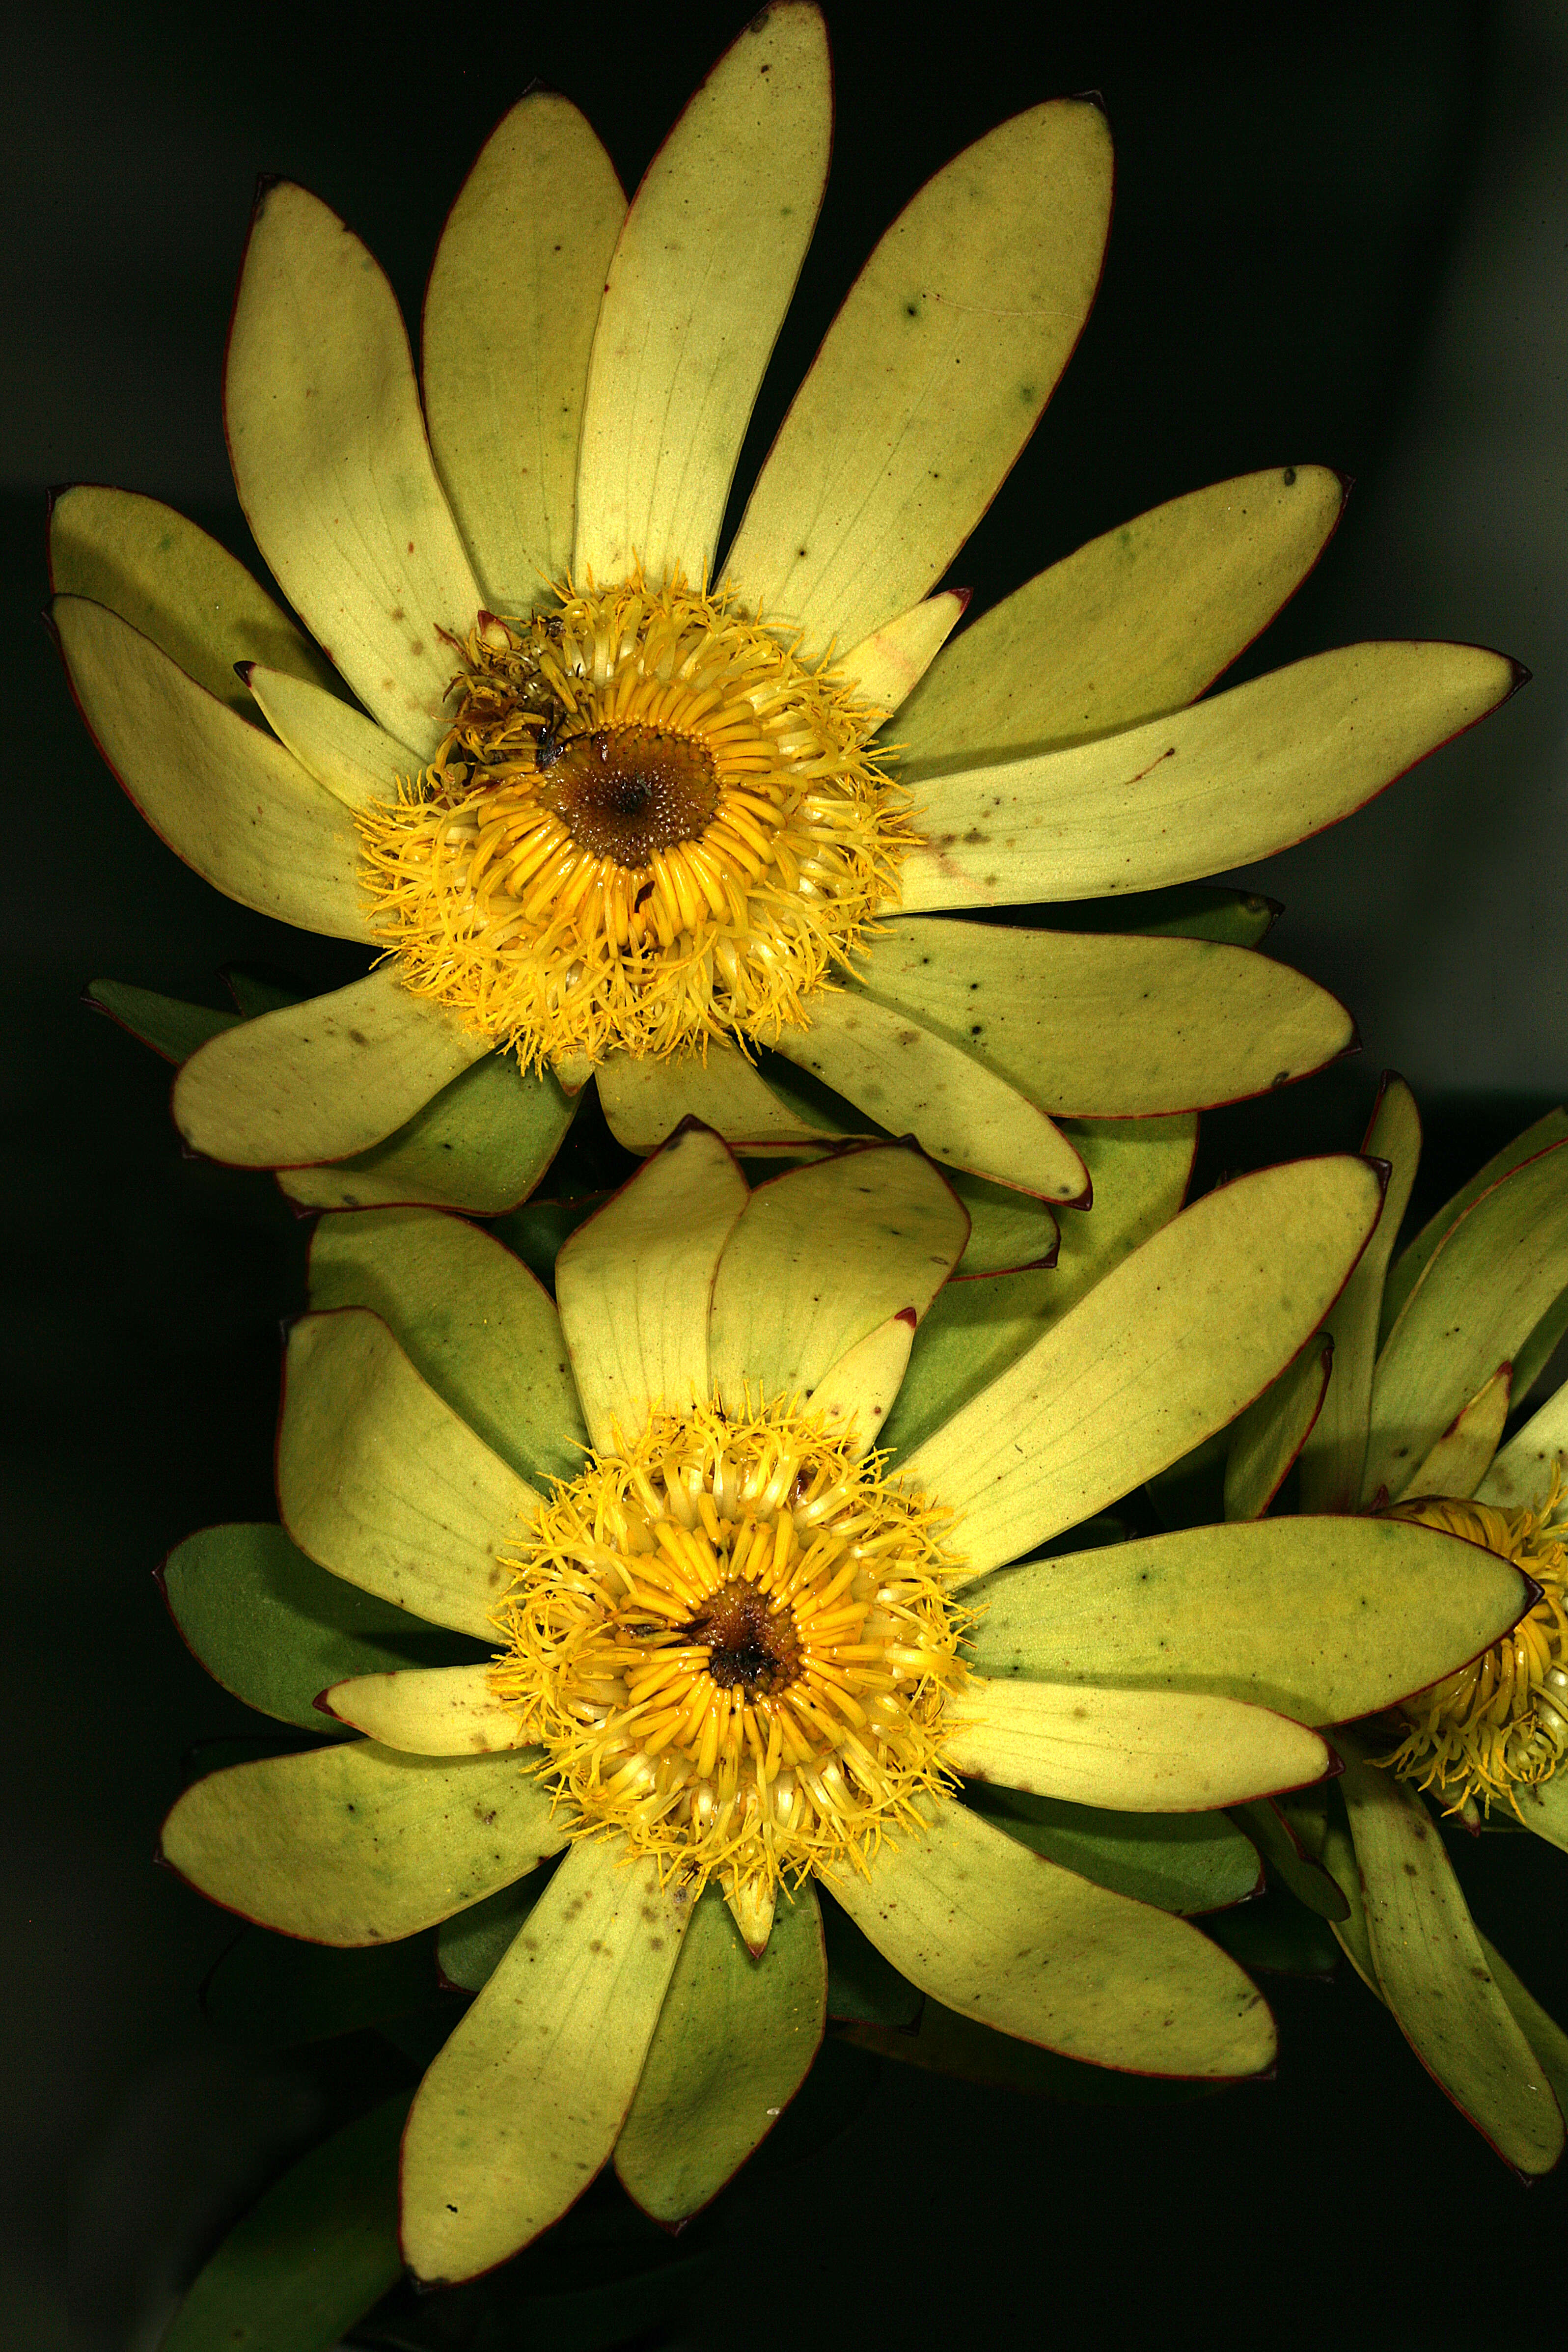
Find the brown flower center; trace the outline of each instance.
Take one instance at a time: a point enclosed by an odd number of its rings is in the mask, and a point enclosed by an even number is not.
[[[537,798],[559,816],[581,848],[628,869],[647,869],[656,855],[700,835],[717,808],[721,784],[712,755],[701,740],[664,728],[637,724],[598,727],[554,744],[547,735],[539,746]]]
[[[707,1670],[713,1683],[724,1689],[741,1689],[749,1701],[783,1693],[799,1675],[802,1645],[791,1609],[773,1607],[753,1582],[744,1578],[732,1578],[713,1591],[683,1631],[691,1641],[710,1646]]]

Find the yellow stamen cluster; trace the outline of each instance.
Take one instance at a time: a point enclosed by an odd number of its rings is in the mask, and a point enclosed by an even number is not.
[[[1432,1789],[1450,1812],[1505,1796],[1518,1811],[1517,1789],[1547,1780],[1568,1756],[1568,1532],[1559,1521],[1560,1472],[1555,1472],[1545,1505],[1508,1509],[1455,1498],[1432,1498],[1397,1507],[1394,1514],[1474,1541],[1511,1561],[1542,1588],[1540,1600],[1510,1633],[1471,1664],[1405,1705],[1400,1711],[1412,1728],[1387,1764],[1424,1790]]]
[[[656,1415],[633,1446],[592,1457],[583,1475],[558,1486],[516,1549],[500,1555],[514,1580],[498,1622],[506,1647],[491,1673],[497,1694],[521,1709],[575,1834],[615,1833],[698,1888],[716,1873],[740,1916],[768,1918],[778,1882],[848,1861],[864,1865],[888,1827],[918,1820],[917,1801],[948,1784],[939,1756],[944,1703],[965,1672],[956,1648],[967,1617],[943,1597],[952,1563],[935,1542],[933,1507],[882,1480],[876,1457],[858,1461],[810,1414],[785,1403],[728,1417],[716,1404]]]
[[[465,1025],[540,1069],[559,1060],[596,1062],[614,1048],[647,1055],[705,1050],[709,1038],[769,1041],[805,1021],[804,1000],[864,941],[880,903],[897,898],[899,854],[910,839],[868,739],[882,718],[829,668],[808,669],[790,646],[721,596],[637,579],[604,592],[562,589],[547,609],[522,620],[481,614],[460,653],[453,727],[434,764],[359,820],[374,921],[412,991],[445,1003]]]

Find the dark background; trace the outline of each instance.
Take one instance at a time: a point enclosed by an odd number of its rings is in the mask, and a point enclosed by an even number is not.
[[[82,2352],[145,2352],[222,2222],[320,2126],[310,2078],[220,2045],[195,2012],[195,1989],[232,1928],[149,1860],[191,1744],[255,1726],[184,1654],[148,1571],[196,1524],[268,1514],[279,1318],[298,1304],[303,1235],[269,1187],[180,1157],[161,1066],[74,1000],[96,971],[213,1000],[219,964],[259,959],[330,983],[344,954],[232,907],[175,863],[125,804],[80,730],[41,627],[43,486],[102,478],[164,496],[248,553],[228,485],[217,404],[223,337],[256,172],[297,175],[342,210],[382,257],[412,316],[446,208],[492,121],[537,77],[584,105],[630,185],[745,7],[432,9],[279,5],[247,10],[81,0],[12,28],[0,138],[6,427],[0,439],[11,830],[5,929],[14,1311],[5,1352],[8,1724],[24,1780],[10,1983],[18,2111],[1,2210],[17,2343],[44,2345],[63,2327],[55,2233],[60,2169],[75,2170]],[[1014,109],[1067,90],[1102,90],[1120,148],[1118,207],[1100,303],[1043,426],[953,574],[985,604],[1087,538],[1178,492],[1256,467],[1322,458],[1358,480],[1339,539],[1249,667],[1364,635],[1456,635],[1502,646],[1537,673],[1526,694],[1344,826],[1248,877],[1288,904],[1271,945],[1357,1010],[1366,1055],[1209,1134],[1210,1167],[1354,1140],[1381,1064],[1404,1069],[1429,1113],[1428,1206],[1568,1084],[1561,852],[1568,744],[1568,9],[1546,0],[1341,6],[1051,7],[969,0],[942,17],[829,4],[839,108],[828,202],[743,464],[753,467],[855,268],[910,193],[951,153]],[[668,2344],[978,2341],[1092,2322],[1115,2341],[1160,2323],[1224,2341],[1367,2340],[1458,2312],[1472,2343],[1503,2343],[1550,2309],[1568,2216],[1563,2180],[1521,2188],[1429,2085],[1387,2020],[1342,1969],[1332,1985],[1269,1982],[1285,2033],[1279,2080],[1173,2113],[1037,2105],[888,2067],[855,2124],[816,2158],[730,2193],[720,2263]],[[1460,1858],[1479,1917],[1540,1997],[1568,2017],[1564,1859],[1531,1840],[1490,1839]]]

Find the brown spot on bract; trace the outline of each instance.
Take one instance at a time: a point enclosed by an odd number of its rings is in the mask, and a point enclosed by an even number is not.
[[[347,1032],[351,1042],[359,1046],[366,1046],[370,1042],[363,1033],[355,1027]]]
[[[896,1043],[907,1046],[919,1044],[921,1033],[917,1029],[908,1029],[898,1032]]]
[[[963,836],[964,844],[972,845],[984,845],[989,837],[977,828],[971,828]]]
[[[656,1937],[649,1939],[649,1950],[656,1952],[661,1951],[664,1948],[664,1938]]]

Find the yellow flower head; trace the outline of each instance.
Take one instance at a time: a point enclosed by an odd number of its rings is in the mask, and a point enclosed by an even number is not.
[[[1408,1702],[1399,1710],[1411,1727],[1387,1763],[1424,1790],[1433,1790],[1450,1812],[1476,1803],[1488,1812],[1494,1799],[1505,1798],[1518,1812],[1518,1789],[1549,1780],[1568,1756],[1568,1551],[1563,1522],[1562,1464],[1557,1465],[1544,1503],[1507,1508],[1454,1497],[1429,1498],[1397,1507],[1394,1514],[1462,1537],[1514,1563],[1541,1588],[1540,1599],[1510,1632],[1470,1664]]]
[[[861,942],[879,899],[897,898],[897,850],[908,841],[882,765],[867,746],[884,712],[859,700],[824,663],[810,667],[728,597],[636,577],[618,587],[578,593],[567,583],[529,618],[480,614],[462,649],[451,730],[431,765],[359,817],[377,931],[398,954],[406,984],[531,1066],[602,1056],[614,1047],[663,1055],[723,1036],[775,1040],[784,1025],[805,1025],[804,998]]]
[[[506,1651],[491,1679],[499,1695],[518,1706],[576,1834],[620,1834],[632,1855],[648,1854],[697,1887],[718,1872],[738,1918],[771,1917],[777,1884],[874,1854],[885,1825],[919,1826],[917,1800],[952,1786],[939,1759],[944,1700],[965,1676],[957,1644],[966,1616],[944,1598],[951,1563],[934,1537],[941,1517],[919,1494],[890,1486],[816,1414],[784,1402],[727,1416],[718,1402],[682,1413],[658,1412],[631,1446],[592,1458],[581,1476],[561,1486],[522,1540],[501,1556],[516,1579],[499,1620]]]

